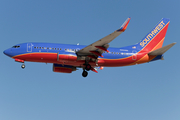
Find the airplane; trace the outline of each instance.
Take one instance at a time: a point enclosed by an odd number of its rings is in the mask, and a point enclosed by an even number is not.
[[[76,44],[78,45],[63,44],[47,43],[43,43],[31,42],[14,45],[13,47],[6,50],[2,53],[12,58],[17,62],[23,63],[21,66],[24,70],[25,66],[24,61],[34,62],[49,63],[53,63],[53,71],[63,73],[71,73],[79,68],[83,68],[82,76],[86,78],[90,70],[98,73],[97,71],[98,69],[102,70],[105,67],[116,67],[127,66],[145,63],[158,60],[163,60],[163,54],[177,43],[172,43],[163,47],[162,47],[168,27],[170,20],[167,18],[162,18],[158,23],[140,42],[133,45],[128,46],[119,48],[115,48],[109,47],[109,43],[126,30],[127,27],[131,18],[129,17],[122,25],[119,29],[99,40],[87,46]]]

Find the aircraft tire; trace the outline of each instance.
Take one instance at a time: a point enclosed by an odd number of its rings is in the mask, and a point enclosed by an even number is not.
[[[87,77],[88,73],[87,71],[83,71],[82,75],[83,77]]]
[[[23,65],[22,63],[21,68],[24,69],[25,67],[24,63]]]

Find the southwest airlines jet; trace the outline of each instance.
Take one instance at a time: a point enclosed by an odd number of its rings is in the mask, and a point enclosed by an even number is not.
[[[125,31],[129,23],[130,19],[131,18],[127,18],[127,19],[120,28],[112,33],[101,39],[87,46],[81,45],[58,44],[52,43],[42,43],[30,42],[26,43],[18,44],[4,51],[4,54],[12,58],[17,62],[21,62],[22,64],[21,68],[25,68],[24,61],[36,62],[49,63],[53,63],[53,71],[63,73],[71,73],[79,68],[83,68],[82,76],[85,77],[88,75],[88,71],[93,71],[97,73],[97,69],[102,69],[105,67],[114,67],[127,66],[139,64],[153,61],[163,59],[163,54],[174,45],[177,43],[172,43],[163,47],[162,47],[168,27],[170,20],[166,18],[164,18],[137,44],[119,48],[115,48],[109,47],[109,43],[123,32]]]

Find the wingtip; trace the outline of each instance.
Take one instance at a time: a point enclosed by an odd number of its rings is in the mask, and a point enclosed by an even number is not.
[[[132,17],[128,17],[125,22],[124,22],[120,28],[121,29],[119,29],[116,31],[123,32],[126,30],[126,29],[128,25],[131,18]]]

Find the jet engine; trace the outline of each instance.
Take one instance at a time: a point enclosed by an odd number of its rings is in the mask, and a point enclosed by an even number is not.
[[[76,67],[72,66],[65,65],[57,64],[53,64],[53,70],[54,72],[67,73],[72,73],[72,71],[76,71],[77,70]]]

